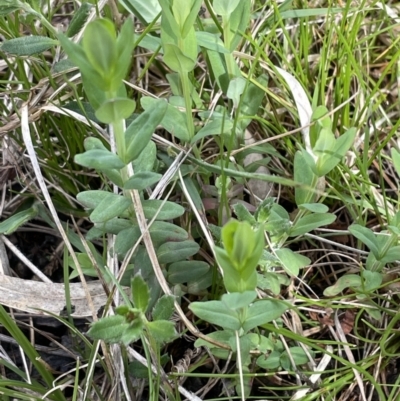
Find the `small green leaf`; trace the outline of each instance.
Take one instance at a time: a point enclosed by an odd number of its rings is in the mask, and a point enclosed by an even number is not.
[[[153,21],[159,14],[161,10],[160,4],[159,4],[158,0],[145,0],[147,1],[139,0],[119,0],[119,3],[132,15],[140,19],[140,21],[146,25]]]
[[[260,300],[250,305],[248,309],[246,318],[243,324],[243,330],[246,332],[256,327],[272,321],[278,318],[288,309],[288,305],[281,301],[277,300]]]
[[[89,137],[84,140],[84,146],[86,151],[98,149],[96,150],[108,150],[100,139],[93,137]]]
[[[258,366],[259,366],[264,369],[270,370],[274,370],[280,367],[281,363],[280,360],[281,352],[277,351],[273,351],[267,356],[263,355],[259,356],[256,362]]]
[[[164,49],[164,61],[169,68],[173,71],[183,73],[187,73],[193,70],[197,61],[193,59],[184,54],[180,48],[174,44],[170,43],[165,43],[163,47]]]
[[[303,365],[309,362],[309,359],[302,347],[296,346],[298,347],[291,347],[289,348],[289,352],[294,361],[297,366],[299,365]],[[288,353],[286,350],[282,353],[281,358],[286,357],[290,360],[288,357]],[[310,354],[312,355],[311,351]]]
[[[311,263],[311,261],[309,258],[297,253],[294,253],[291,249],[287,248],[280,248],[275,251],[276,254],[280,261],[281,261],[282,265],[287,273],[292,276],[297,277],[301,268],[303,268]]]
[[[123,332],[119,341],[125,345],[129,345],[129,344],[138,340],[143,331],[144,327],[144,325],[142,319],[138,318],[131,322],[128,326]]]
[[[246,308],[254,301],[257,296],[257,295],[256,291],[246,291],[241,293],[235,292],[222,295],[221,300],[226,306],[228,308],[233,309],[237,309]]]
[[[166,320],[170,319],[174,311],[174,300],[175,300],[174,296],[170,295],[163,295],[162,297],[158,299],[153,309],[152,313],[152,317],[154,321],[162,320]]]
[[[360,276],[355,274],[348,274],[339,278],[337,282],[332,286],[329,287],[324,290],[323,294],[326,296],[335,296],[342,292],[344,289],[354,287],[352,288],[357,288],[361,286],[362,284],[362,280]]]
[[[120,216],[132,203],[130,199],[121,195],[119,196],[114,196],[115,194],[110,193],[109,196],[104,198],[102,202],[100,202],[90,215],[90,218],[93,223],[101,223],[116,217]]]
[[[135,189],[139,191],[152,186],[158,182],[162,177],[162,175],[151,171],[147,171],[143,172],[140,172],[129,178],[124,184],[124,189]]]
[[[88,336],[94,339],[103,340],[112,343],[116,343],[120,341],[124,331],[130,326],[126,321],[124,316],[120,315],[115,315],[113,316],[105,317],[96,322],[92,324],[90,329],[87,333]]]
[[[298,183],[303,185],[305,187],[299,186],[295,186],[295,199],[297,206],[311,202],[316,199],[316,194],[309,189],[313,187],[315,176],[313,172],[304,157],[304,152],[296,151],[294,159],[294,180]]]
[[[168,104],[166,112],[160,124],[170,133],[175,137],[185,142],[189,140],[188,127],[187,129],[186,117],[185,113],[179,110],[175,107],[170,104]],[[156,101],[158,100],[147,97],[141,99],[141,104],[145,111],[151,110],[155,106]]]
[[[149,289],[147,284],[141,276],[139,271],[139,273],[135,275],[131,282],[131,290],[133,303],[136,308],[140,310],[144,313],[146,313],[149,304],[150,296]]]
[[[319,227],[331,224],[336,220],[336,215],[329,213],[319,213],[317,214],[311,214],[300,218],[295,224],[290,231],[290,236],[297,236],[305,234]]]
[[[153,219],[157,214],[157,219],[162,220],[171,220],[179,217],[184,214],[185,210],[181,205],[168,201],[165,202],[160,200],[144,200],[142,204],[145,216],[148,219]]]
[[[30,208],[14,214],[10,217],[0,223],[0,234],[9,235],[15,231],[24,224],[30,220],[35,218],[38,214],[38,210],[36,206],[33,206]]]
[[[191,282],[195,281],[199,278],[205,274],[210,270],[210,266],[206,262],[194,260],[187,261],[182,261],[173,263],[168,266],[168,272],[167,279],[170,284],[179,284]]]
[[[124,98],[114,98],[105,102],[96,110],[95,114],[97,119],[102,122],[106,124],[111,124],[121,120],[130,117],[135,109],[136,105],[135,101],[130,99]]]
[[[152,135],[164,117],[167,110],[168,105],[165,100],[160,99],[152,102],[152,107],[146,110],[130,124],[125,133],[126,147],[127,147],[126,154],[126,158],[125,162],[128,163],[136,159],[146,147],[150,140]]]
[[[226,54],[231,52],[227,49],[225,47],[218,35],[210,33],[211,32],[201,31],[195,31],[198,44],[200,46],[205,48],[216,52]]]
[[[219,15],[224,16],[228,16],[235,10],[238,5],[240,1],[241,0],[214,0],[213,5],[214,11]],[[243,0],[246,1],[248,0]]]
[[[71,37],[78,33],[83,27],[89,15],[89,11],[93,8],[92,4],[86,2],[82,2],[80,7],[79,8],[75,13],[69,24],[66,34],[69,37]]]
[[[398,175],[400,175],[400,152],[394,148],[392,148],[391,151],[392,161]]]
[[[168,242],[160,246],[157,251],[157,256],[160,264],[164,264],[181,261],[197,253],[200,249],[199,245],[195,242],[190,240],[179,242]]]
[[[210,301],[206,302],[192,302],[189,306],[193,313],[202,319],[210,323],[215,324],[224,328],[234,330],[239,330],[241,326],[241,323],[237,312],[226,307],[226,304],[220,301]]]
[[[113,153],[108,150],[98,149],[92,149],[80,154],[75,155],[74,161],[78,164],[85,167],[95,169],[101,171],[105,169],[122,169],[125,165],[122,161],[117,155]]]
[[[206,137],[226,134],[230,135],[233,129],[233,122],[227,118],[223,119],[221,118],[217,118],[212,120],[202,127],[191,140],[191,144],[194,144],[200,140]]]
[[[324,213],[328,212],[329,209],[327,205],[317,203],[306,203],[298,205],[300,210],[301,209],[306,210],[313,212],[314,213]]]
[[[152,337],[159,343],[169,342],[174,339],[177,335],[174,327],[174,323],[169,321],[161,320],[156,320],[158,321],[148,322],[146,326]]]
[[[34,54],[41,53],[45,51],[58,44],[56,40],[51,39],[47,37],[39,36],[25,36],[16,38],[5,41],[1,46],[1,50],[7,53],[19,56],[29,56]]]
[[[116,43],[116,34],[114,24],[108,19],[103,18],[95,20],[88,24],[85,30],[82,41],[82,46],[91,65],[103,78],[107,77],[109,81],[111,81],[114,70],[118,61]],[[109,90],[117,89],[109,87]]]
[[[375,234],[374,235],[373,231],[367,228],[357,224],[352,224],[349,228],[350,233],[353,235],[363,243],[367,246],[377,259],[379,258],[380,254],[380,250],[378,245],[378,241]]]
[[[233,101],[233,105],[236,109],[237,108],[239,104],[241,95],[243,94],[246,85],[246,81],[241,75],[240,77],[236,77],[230,80],[227,92],[227,97]]]
[[[250,333],[246,334],[246,336],[251,342],[253,345],[253,347],[262,352],[265,352],[273,350],[274,346],[273,342],[268,338],[264,336],[257,333]]]

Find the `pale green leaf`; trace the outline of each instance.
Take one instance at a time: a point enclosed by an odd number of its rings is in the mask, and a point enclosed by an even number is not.
[[[164,264],[176,262],[183,260],[197,253],[200,249],[199,245],[195,242],[190,240],[179,242],[167,242],[159,247],[157,250],[157,254],[158,260],[160,264]]]
[[[300,269],[305,267],[309,265],[312,261],[307,257],[302,255],[294,252],[288,248],[280,248],[275,251],[276,255],[279,259],[281,261],[282,265],[287,273],[292,276],[297,277]]]
[[[140,272],[134,276],[131,282],[131,290],[133,303],[136,308],[140,310],[144,313],[146,313],[149,304],[150,298],[150,294],[149,289],[147,284],[141,276]]]
[[[328,225],[332,223],[336,220],[336,215],[329,213],[319,213],[317,214],[311,214],[300,218],[290,230],[290,236],[297,236],[305,234],[317,228]]]

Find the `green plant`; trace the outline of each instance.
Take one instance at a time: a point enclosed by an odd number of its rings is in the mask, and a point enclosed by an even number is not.
[[[223,277],[225,288],[230,293],[222,295],[221,300],[194,302],[190,304],[190,309],[201,319],[224,328],[210,334],[209,337],[224,344],[228,345],[237,356],[237,368],[240,374],[240,380],[236,386],[237,393],[244,397],[250,395],[250,382],[244,383],[243,373],[248,372],[251,359],[250,350],[260,349],[262,353],[272,349],[270,339],[260,334],[251,333],[250,331],[280,317],[288,308],[287,304],[281,301],[273,299],[256,300],[257,274],[256,269],[264,247],[263,231],[260,227],[257,231],[253,230],[249,223],[232,220],[222,228],[222,240],[224,248],[215,247],[216,258],[223,272]],[[205,345],[214,349],[213,345],[203,340],[197,340],[195,346]],[[223,350],[221,354],[226,356],[227,351]]]

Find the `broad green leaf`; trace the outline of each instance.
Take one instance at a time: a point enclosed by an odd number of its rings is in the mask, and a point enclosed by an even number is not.
[[[246,308],[256,299],[257,295],[256,291],[244,291],[246,292],[239,293],[233,292],[235,293],[230,293],[222,295],[221,300],[226,306],[228,308],[233,309],[237,309]]]
[[[306,203],[298,205],[299,209],[306,210],[310,211],[314,213],[324,213],[328,212],[329,208],[326,205],[318,203]]]
[[[158,0],[145,0],[147,1],[139,0],[119,0],[119,2],[128,12],[136,17],[143,23],[146,25],[153,21],[159,14],[161,10],[160,4],[159,4]]]
[[[190,240],[179,242],[168,242],[160,246],[157,250],[157,256],[160,264],[164,264],[176,262],[183,260],[197,253],[200,249],[199,245],[195,242]]]
[[[171,242],[175,242],[187,240],[189,236],[187,231],[179,226],[168,222],[160,221],[154,221],[150,226],[149,230],[152,240],[156,244],[161,244],[169,241]]]
[[[400,259],[400,246],[394,246],[390,248],[386,254],[385,253],[381,259],[378,260],[383,264],[392,263]]]
[[[142,319],[138,318],[131,322],[128,326],[123,332],[119,341],[125,345],[129,345],[129,344],[138,340],[143,331],[144,327],[144,325]]]
[[[227,92],[227,97],[233,101],[233,105],[236,109],[237,108],[239,104],[241,96],[243,93],[246,85],[246,81],[243,77],[239,76],[241,77],[234,77],[229,83],[228,89]]]
[[[344,134],[336,140],[333,149],[327,152],[318,159],[316,166],[318,176],[323,176],[329,173],[341,160],[352,145],[356,134],[356,128],[351,128]]]
[[[329,287],[324,290],[323,294],[326,296],[335,296],[342,292],[344,289],[353,287],[354,288],[360,287],[362,284],[362,280],[360,276],[355,274],[348,274],[339,278],[337,282],[332,286]]]
[[[136,105],[135,101],[130,99],[124,98],[115,98],[106,101],[96,110],[95,114],[97,119],[101,122],[107,124],[111,124],[130,117],[135,109]]]
[[[264,355],[259,356],[256,362],[258,366],[259,366],[264,369],[270,370],[274,370],[280,367],[281,362],[280,361],[281,352],[277,351],[272,351],[268,356]]]
[[[160,200],[144,200],[142,204],[145,216],[148,219],[153,219],[157,215],[157,220],[170,220],[179,217],[184,214],[185,210],[181,205],[168,201],[165,202]]]
[[[103,232],[112,234],[116,235],[121,231],[130,227],[131,227],[132,223],[128,220],[119,218],[115,218],[103,223],[98,223],[94,226],[100,229],[104,231]]]
[[[177,138],[185,142],[189,140],[188,127],[187,129],[186,117],[185,113],[179,110],[175,107],[170,104],[168,104],[166,112],[160,124],[170,133]],[[148,97],[141,99],[141,104],[145,111],[150,110],[155,107],[155,103],[157,100]]]
[[[156,320],[158,321],[149,322],[145,325],[147,329],[156,342],[161,343],[168,342],[174,339],[177,335],[174,327],[174,323],[169,321],[161,320]]]
[[[119,255],[125,255],[136,243],[139,239],[141,235],[140,228],[135,225],[120,231],[117,235],[115,242],[114,249],[115,253]]]
[[[380,251],[378,244],[378,241],[375,234],[370,229],[357,224],[352,224],[349,228],[350,233],[353,235],[363,243],[367,246],[377,259],[378,257],[379,259]]]
[[[106,317],[92,324],[87,334],[90,337],[94,339],[103,340],[107,342],[115,343],[119,342],[122,336],[124,331],[130,326],[126,321],[124,316],[118,315]]]
[[[127,190],[130,189],[134,189],[140,191],[144,189],[152,186],[158,182],[162,177],[162,175],[151,171],[146,171],[137,173],[128,179],[124,184],[123,188]]]
[[[218,331],[212,332],[208,334],[207,333],[207,337],[220,343],[225,345],[230,346],[230,340],[234,334],[231,330],[220,330]],[[198,338],[195,342],[195,347],[199,347],[204,346],[211,349],[216,347],[218,346],[213,343],[209,342],[202,338]]]
[[[0,48],[4,52],[15,55],[20,56],[29,56],[34,54],[41,53],[57,45],[59,43],[55,40],[51,39],[47,37],[39,36],[25,36],[16,38],[4,41]]]
[[[95,208],[92,212],[89,217],[93,223],[101,223],[116,217],[120,216],[132,203],[130,199],[126,197],[121,195],[113,196],[116,194],[110,193],[109,196],[105,197]]]
[[[321,129],[315,145],[313,149],[314,153],[319,157],[327,153],[332,153],[334,152],[335,142],[335,137],[331,130],[329,130],[324,128],[322,129]]]
[[[235,214],[237,217],[239,221],[247,221],[249,224],[254,225],[258,222],[256,220],[254,217],[244,205],[240,203],[236,203],[233,207]]]
[[[296,151],[294,159],[294,180],[298,183],[309,188],[305,188],[298,185],[295,189],[295,199],[297,206],[311,202],[316,199],[316,194],[309,189],[313,187],[315,178],[314,174],[304,157],[304,152]]]
[[[82,2],[80,7],[79,8],[74,14],[68,26],[67,32],[66,33],[67,37],[71,37],[77,34],[83,27],[89,15],[89,11],[92,9],[93,5],[89,3],[85,2]]]
[[[102,172],[111,182],[121,188],[123,187],[123,181],[122,174],[120,169],[103,169]]]
[[[154,321],[162,320],[166,320],[170,319],[174,311],[174,297],[171,295],[164,295],[158,299],[153,309],[152,313],[152,317]]]
[[[167,66],[172,70],[176,72],[183,73],[187,73],[193,70],[197,61],[193,59],[184,54],[180,48],[174,44],[167,43],[163,45],[164,51],[164,55],[163,59]]]
[[[195,315],[204,320],[212,324],[214,324],[227,329],[235,330],[239,330],[241,326],[241,323],[237,312],[226,307],[224,303],[220,301],[210,301],[206,302],[192,302],[189,307]]]
[[[239,43],[243,37],[243,33],[245,33],[249,26],[251,14],[251,0],[239,0],[238,4],[234,9],[232,5],[229,6],[232,11],[229,17],[229,22],[231,34],[233,34],[233,37],[229,44],[225,43],[228,48],[229,45],[229,49],[232,53],[236,49]],[[232,1],[226,0],[222,1],[228,1],[234,5],[237,0]],[[239,75],[235,73],[235,77]],[[236,61],[234,65],[237,65]]]
[[[165,100],[160,99],[152,102],[152,107],[147,109],[129,125],[125,133],[126,147],[127,147],[126,154],[126,158],[125,162],[128,163],[136,159],[146,147],[150,140],[154,132],[163,119],[166,113],[168,105]]]
[[[181,30],[182,39],[186,39],[190,31],[191,30],[192,30],[199,13],[203,0],[191,0],[190,3],[191,3],[191,7],[190,12],[187,16],[184,22],[183,26]],[[188,2],[188,0],[181,0],[184,2]],[[179,15],[179,11],[178,9],[178,13]]]
[[[168,272],[167,279],[170,284],[179,284],[191,282],[195,281],[206,273],[210,270],[210,266],[206,262],[194,260],[190,260],[188,261],[182,261],[173,263],[168,266]]]
[[[290,347],[289,350],[291,356],[296,365],[303,365],[309,362],[309,359],[303,348],[298,346],[299,347]],[[288,358],[289,362],[288,352],[286,350],[282,353],[281,358]],[[309,351],[311,354],[312,355],[312,351]]]
[[[86,28],[82,40],[82,46],[91,65],[103,78],[107,77],[110,81],[118,60],[117,56],[116,35],[114,24],[109,20],[104,18],[92,21]]]
[[[86,151],[97,149],[100,150],[108,150],[100,139],[93,137],[89,137],[84,140],[84,146]]]
[[[125,165],[119,157],[115,154],[105,149],[92,149],[80,154],[75,155],[74,161],[78,164],[85,167],[95,169],[101,171],[105,169],[122,169]]]
[[[231,135],[233,128],[233,123],[230,119],[226,118],[226,119],[217,118],[210,121],[198,131],[191,141],[191,144],[194,144],[200,140],[208,136],[212,136],[224,134],[228,134]]]
[[[340,160],[345,156],[346,152],[350,149],[354,142],[357,131],[356,127],[352,127],[342,135],[336,140],[335,148],[334,149],[335,157]]]
[[[140,310],[144,313],[146,313],[149,304],[150,296],[149,289],[147,284],[141,276],[140,272],[134,276],[131,282],[131,290],[133,303],[136,308]]]
[[[319,213],[317,214],[311,214],[300,218],[295,224],[290,231],[290,236],[292,237],[302,235],[307,233],[319,227],[325,226],[333,223],[336,219],[336,215],[329,213]]]
[[[287,248],[280,248],[275,251],[276,254],[280,261],[281,261],[282,265],[287,273],[292,276],[297,277],[301,268],[303,268],[311,263],[311,261],[309,258],[297,253],[294,253],[291,249]]]
[[[261,352],[264,353],[273,350],[274,346],[273,342],[268,338],[264,336],[257,333],[249,333],[245,335],[251,342],[253,344],[253,348],[255,348]]]
[[[263,324],[268,323],[278,318],[288,309],[288,305],[281,301],[277,300],[261,300],[255,302],[248,308],[247,315],[245,321],[243,325],[243,330],[246,332],[258,326]]]
[[[225,48],[224,44],[218,35],[210,33],[211,32],[201,31],[196,31],[196,36],[198,45],[207,49],[210,50],[220,53],[225,53],[223,54],[230,53],[230,51],[229,50]]]
[[[216,14],[223,16],[230,16],[230,15],[236,8],[241,0],[214,0],[213,3],[213,8]],[[243,0],[241,1],[245,2],[248,0]]]
[[[400,153],[397,149],[393,148],[391,150],[392,161],[396,171],[399,176],[400,174]]]
[[[364,270],[362,273],[362,278],[364,279],[363,288],[364,290],[368,292],[372,291],[376,289],[381,285],[383,280],[383,276],[382,273],[373,271]]]
[[[145,172],[154,170],[154,165],[156,161],[157,157],[157,150],[156,146],[154,142],[150,141],[138,157],[132,162],[134,169],[135,173]]]
[[[87,190],[89,191],[84,191],[79,193],[77,196],[77,200],[83,204],[83,206],[89,209],[93,209],[101,202],[106,198],[108,198],[110,195],[115,197],[119,197],[121,195],[113,194],[107,191],[97,190]]]
[[[126,76],[128,72],[131,62],[133,52],[135,44],[134,37],[134,28],[133,21],[129,18],[127,18],[124,23],[121,29],[116,42],[117,46],[118,63],[113,74],[113,83],[117,87]]]

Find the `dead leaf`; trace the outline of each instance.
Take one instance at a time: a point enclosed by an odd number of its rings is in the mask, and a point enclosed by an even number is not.
[[[64,284],[56,283],[47,283],[22,279],[0,275],[0,304],[36,315],[44,315],[44,312],[36,309],[42,309],[52,313],[58,315],[64,310],[66,305]],[[81,283],[70,283],[71,303],[74,308],[73,317],[80,318],[92,316],[89,308],[87,302],[84,289]],[[96,311],[106,304],[107,297],[99,280],[87,282],[87,286],[91,296]]]

